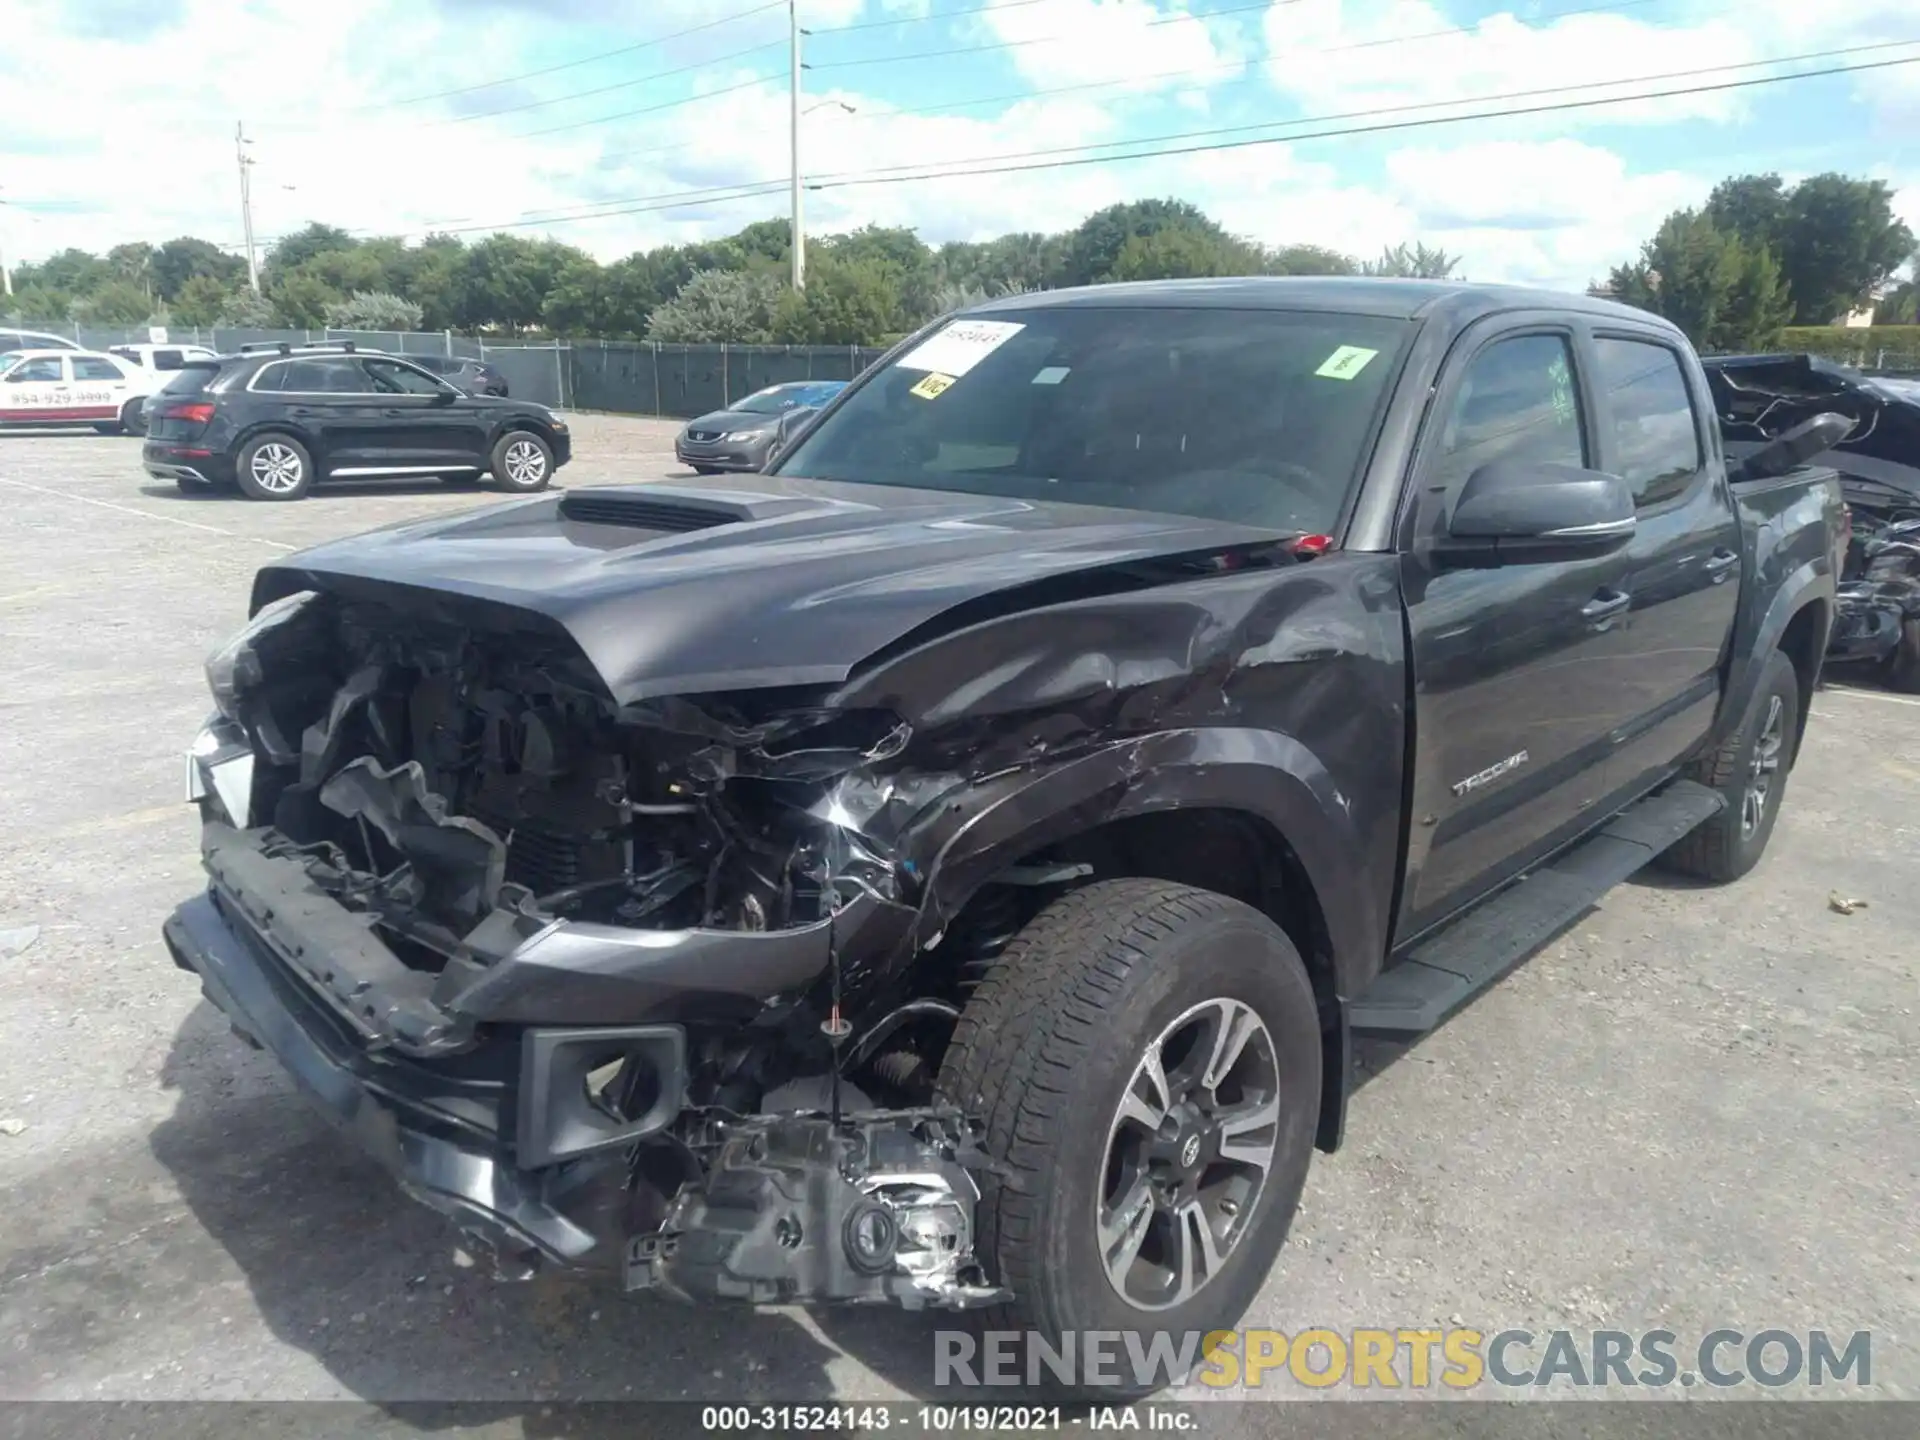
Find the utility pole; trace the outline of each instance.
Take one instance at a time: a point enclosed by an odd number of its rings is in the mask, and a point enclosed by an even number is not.
[[[244,135],[244,122],[238,122],[236,126],[236,154],[239,176],[243,229],[247,258],[250,289],[259,294],[259,280],[251,208],[249,170],[253,162],[246,153],[247,140]]]
[[[800,136],[801,114],[801,33],[797,17],[797,0],[788,0],[790,31],[790,133],[791,157],[791,284],[796,291],[803,289],[805,268]]]
[[[4,250],[4,227],[0,227],[0,289],[6,297],[11,297],[14,293],[10,270],[5,259]],[[6,205],[10,203],[0,199],[0,205]]]

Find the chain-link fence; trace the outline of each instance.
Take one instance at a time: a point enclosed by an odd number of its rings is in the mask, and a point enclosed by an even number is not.
[[[1792,327],[1783,332],[1778,350],[1811,354],[1870,373],[1897,374],[1920,373],[1920,326],[1886,325],[1863,327]]]
[[[455,356],[483,360],[501,373],[512,396],[556,407],[689,418],[717,410],[767,385],[793,381],[853,378],[884,353],[881,348],[856,346],[693,345],[588,341],[492,344],[446,332],[393,332],[326,329],[273,329],[171,325],[164,334],[171,343],[200,345],[226,354],[246,344],[276,343],[303,344],[349,341],[362,348],[400,354]],[[63,327],[78,343],[94,349],[154,340],[147,327],[111,328],[79,325]]]

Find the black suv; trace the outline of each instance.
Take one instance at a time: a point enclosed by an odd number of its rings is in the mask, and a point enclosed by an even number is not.
[[[151,402],[143,462],[148,475],[176,481],[183,489],[234,488],[253,500],[302,499],[320,479],[431,476],[470,483],[489,471],[500,488],[520,493],[542,490],[571,455],[566,424],[544,405],[468,393],[399,357],[356,349],[350,342],[299,347],[283,344],[243,347],[237,354],[186,364]]]

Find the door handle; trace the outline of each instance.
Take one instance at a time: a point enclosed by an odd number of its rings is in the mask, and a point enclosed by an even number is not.
[[[1722,547],[1715,549],[1704,563],[1704,567],[1715,583],[1719,583],[1729,576],[1739,557],[1735,552]]]
[[[313,407],[298,406],[290,407],[288,414],[296,416],[307,416],[316,413]]]
[[[396,407],[391,407],[384,410],[383,415],[390,418],[399,418],[404,416],[407,412],[400,408]]]
[[[1597,626],[1603,625],[1627,610],[1631,603],[1631,595],[1625,592],[1608,589],[1599,592],[1581,608],[1581,615],[1591,624]]]

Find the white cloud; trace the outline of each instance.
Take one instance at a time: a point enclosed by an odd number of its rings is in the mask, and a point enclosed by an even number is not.
[[[1020,74],[1037,87],[1076,84],[1122,76],[1137,76],[1133,88],[1162,88],[1174,83],[1164,71],[1217,69],[1232,57],[1217,42],[1206,23],[1178,4],[1163,7],[1152,0],[1056,0],[1048,4],[1000,3],[982,13],[986,31],[999,41],[1011,42],[1006,54]]]
[[[1750,26],[1718,18],[1694,24],[1655,24],[1628,14],[1588,13],[1533,24],[1501,12],[1464,29],[1438,5],[1422,0],[1343,4],[1343,0],[1301,0],[1269,9],[1264,18],[1268,79],[1311,113],[1356,111],[1549,90],[1741,63],[1760,54]],[[1738,92],[1720,92],[1608,107],[1605,116],[1614,123],[1659,123],[1693,115],[1726,120],[1739,111]],[[1593,98],[1618,89],[1585,89],[1568,98]]]

